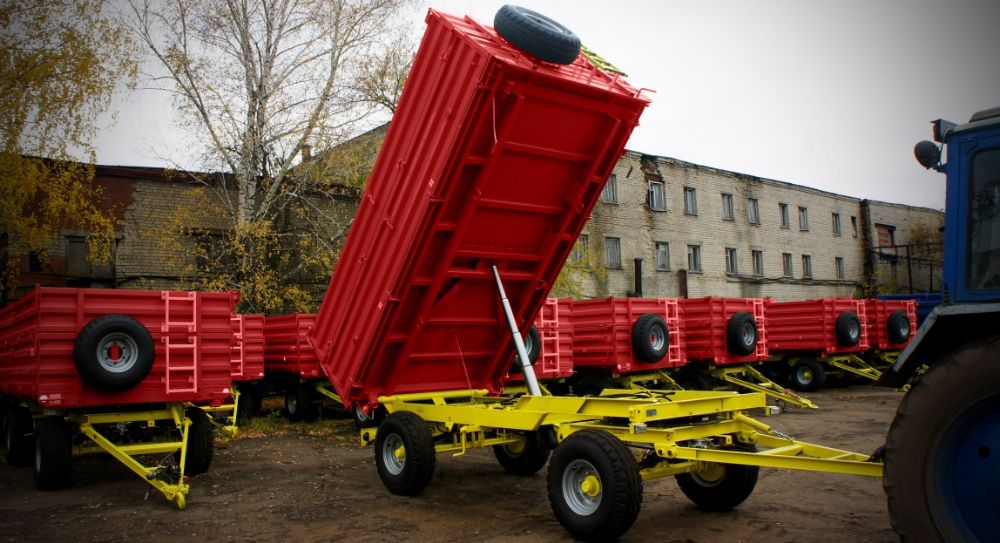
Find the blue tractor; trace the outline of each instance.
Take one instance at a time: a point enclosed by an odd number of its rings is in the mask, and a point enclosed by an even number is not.
[[[967,124],[957,125],[940,119],[932,124],[935,142],[923,141],[915,146],[916,158],[924,167],[947,173],[943,302],[928,316],[912,342],[879,381],[888,386],[910,385],[891,426],[886,443],[884,483],[892,525],[903,541],[1000,542],[1000,107],[975,113]],[[942,164],[942,147],[947,149],[947,162]]]

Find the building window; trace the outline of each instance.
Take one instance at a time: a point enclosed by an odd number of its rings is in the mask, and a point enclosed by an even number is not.
[[[573,248],[571,255],[571,259],[576,262],[580,262],[584,261],[584,258],[588,249],[588,243],[589,239],[587,234],[580,234],[576,243]]]
[[[701,260],[700,253],[701,247],[698,245],[687,245],[688,271],[693,272],[701,272]]]
[[[604,203],[611,203],[615,204],[618,203],[618,199],[616,175],[612,174],[608,179],[601,193],[600,201]]]
[[[726,273],[733,274],[738,273],[737,253],[735,248],[725,248],[726,269]]]
[[[789,229],[790,225],[789,212],[788,205],[784,203],[779,203],[780,228],[785,229]]]
[[[841,236],[841,222],[839,213],[832,213],[832,227],[834,236]]]
[[[670,271],[669,250],[669,244],[666,242],[655,242],[655,261],[656,269]]]
[[[811,257],[810,255],[802,255],[802,274],[803,278],[812,278]]]
[[[782,253],[783,275],[785,277],[793,277],[794,275],[792,256],[792,253]]]
[[[895,246],[895,227],[893,226],[882,224],[875,224],[878,246]]]
[[[622,266],[620,243],[620,239],[608,237],[609,238],[605,238],[605,250],[606,266],[609,268],[621,268]]]
[[[802,231],[809,231],[808,220],[808,211],[806,207],[802,207],[798,207],[799,225],[799,229]]]
[[[665,193],[664,182],[661,180],[649,180],[648,202],[649,208],[656,211],[666,211]]]
[[[733,221],[734,219],[733,198],[732,194],[722,193],[722,220]]]
[[[687,215],[697,215],[697,205],[695,188],[689,187],[684,187],[684,213]]]
[[[758,200],[755,198],[747,198],[747,208],[748,222],[751,224],[760,224],[759,211]]]
[[[852,216],[850,217],[852,228],[852,234],[854,238],[858,238],[858,223],[857,218],[856,216]]]
[[[760,277],[764,275],[764,269],[763,252],[760,250],[753,250],[752,253],[753,271],[753,275]]]
[[[837,279],[844,279],[845,274],[844,271],[844,261],[843,257],[835,257],[835,265],[836,275]]]

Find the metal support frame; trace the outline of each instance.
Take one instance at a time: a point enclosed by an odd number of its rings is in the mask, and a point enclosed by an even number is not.
[[[803,408],[818,409],[817,405],[809,399],[775,383],[758,370],[749,365],[738,365],[736,366],[722,366],[712,368],[711,373],[715,378],[732,384],[737,387],[765,394],[784,404],[791,404]]]
[[[108,453],[164,495],[168,501],[175,502],[179,509],[186,508],[186,497],[190,488],[184,475],[189,431],[191,421],[185,416],[183,404],[169,404],[165,409],[136,412],[91,414],[69,413],[67,419],[78,426],[82,434],[92,441],[95,446],[79,445],[73,451],[77,454],[87,454],[101,451]],[[98,430],[96,425],[141,422],[153,427],[156,421],[172,421],[181,432],[181,440],[132,444],[116,444]],[[139,461],[136,457],[143,455],[160,454],[168,456],[178,452],[180,456],[176,472],[167,465],[150,466]]]
[[[232,403],[219,405],[215,407],[207,406],[199,406],[192,404],[210,415],[222,414],[224,418],[225,423],[221,423],[211,416],[208,419],[214,427],[231,439],[235,439],[238,435],[239,430],[237,420],[240,398],[241,394],[237,387],[233,384]]]
[[[668,372],[661,370],[654,370],[654,371],[622,375],[614,378],[615,383],[620,385],[624,388],[647,391],[650,390],[683,390],[683,387],[679,384],[670,376]]]
[[[382,397],[378,400],[389,412],[408,411],[417,414],[432,427],[436,450],[462,456],[468,449],[523,441],[519,433],[551,428],[560,442],[579,430],[594,429],[608,432],[644,455],[640,463],[640,472],[644,481],[708,468],[711,463],[735,464],[849,474],[881,476],[884,465],[865,455],[795,440],[744,414],[749,409],[766,408],[766,396],[761,393],[740,393],[728,391],[643,391],[607,388],[600,397],[566,397],[538,396],[500,397],[488,396],[486,390],[470,390]],[[763,448],[760,452],[735,451],[728,448],[736,443],[751,443]],[[362,444],[373,444],[378,429],[370,428],[361,431]]]
[[[847,372],[856,375],[875,381],[881,377],[882,372],[872,366],[856,355],[852,354],[846,354],[842,355],[836,355],[819,359],[820,361],[824,362],[833,367]]]

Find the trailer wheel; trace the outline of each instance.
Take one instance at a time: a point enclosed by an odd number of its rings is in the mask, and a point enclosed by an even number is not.
[[[529,329],[527,334],[523,336],[524,348],[532,365],[538,360],[541,353],[542,342],[540,334],[536,326],[532,325]],[[511,369],[512,372],[521,373],[523,366],[520,362],[519,356],[515,354]]]
[[[366,413],[360,404],[356,403],[352,411],[352,415],[355,425],[358,430],[365,428],[371,428],[378,427],[385,416],[385,411],[380,407],[372,408]]]
[[[237,426],[244,426],[248,424],[253,417],[260,413],[254,411],[254,406],[259,404],[259,400],[255,398],[259,393],[253,386],[244,386],[240,388],[240,394],[238,407],[236,415],[236,422]]]
[[[318,414],[314,404],[311,392],[311,388],[300,384],[296,384],[286,390],[285,397],[285,413],[288,419],[293,422],[306,421],[308,422],[316,419]]]
[[[898,344],[906,342],[910,336],[910,321],[906,311],[900,310],[894,310],[887,319],[887,335],[889,342]]]
[[[498,34],[515,47],[541,60],[557,64],[571,64],[579,55],[581,46],[580,39],[571,31],[561,24],[543,15],[522,7],[511,5],[503,5],[495,15],[494,26]]]
[[[996,354],[1000,348],[1000,335],[990,339],[976,342],[935,362],[904,397],[889,430],[885,451],[885,472],[883,480],[892,526],[903,541],[995,541],[1000,529],[1000,409],[1000,373],[996,369]]]
[[[607,378],[596,376],[586,376],[575,379],[571,385],[574,395],[581,397],[596,397],[600,396],[604,389],[613,387],[612,382]]]
[[[208,471],[214,456],[214,433],[212,425],[207,414],[197,407],[189,407],[185,413],[192,422],[189,428],[185,469],[185,475],[193,476],[202,474]],[[175,460],[179,462],[180,451],[175,454]]]
[[[152,337],[147,329],[135,319],[126,315],[116,314],[108,314],[94,319],[82,328],[77,336],[73,353],[74,364],[82,380],[93,388],[106,392],[116,392],[129,389],[141,383],[148,375],[153,365],[155,351]]]
[[[65,487],[69,484],[71,473],[72,447],[71,436],[71,426],[66,420],[59,416],[46,416],[39,419],[36,423],[36,442],[34,458],[34,477],[37,487],[41,490],[57,490]]]
[[[795,390],[805,392],[815,391],[825,383],[826,377],[826,373],[824,367],[818,361],[808,358],[801,358],[793,365],[790,377],[790,384]]]
[[[425,489],[433,477],[436,463],[435,449],[431,432],[424,420],[412,412],[400,411],[388,415],[379,426],[375,443],[375,457],[378,473],[385,487],[394,494],[412,496],[417,495]]]
[[[669,337],[668,328],[663,318],[656,314],[647,313],[640,316],[633,325],[632,336],[632,347],[637,360],[650,362],[658,362],[667,354],[669,346]]]
[[[538,432],[527,432],[524,436],[524,441],[516,444],[497,445],[492,448],[499,463],[507,473],[522,476],[529,476],[534,474],[544,467],[550,457],[550,451],[544,447]]]
[[[852,311],[845,311],[838,316],[835,323],[835,330],[836,340],[839,345],[847,347],[852,347],[858,344],[861,338],[861,324],[858,315]]]
[[[584,430],[572,434],[556,449],[549,466],[547,481],[549,501],[556,517],[566,530],[576,538],[585,541],[602,541],[613,540],[624,534],[635,521],[641,508],[643,488],[642,481],[635,458],[625,444],[607,432],[596,430]]]
[[[708,463],[707,468],[701,471],[680,474],[676,476],[676,481],[683,492],[698,508],[708,511],[729,511],[745,501],[752,493],[757,482],[759,470],[758,466],[749,466],[730,464]],[[757,451],[753,444],[737,444],[732,448],[752,452]]]
[[[34,423],[30,411],[23,407],[16,407],[6,413],[4,426],[5,430],[4,437],[6,462],[12,466],[25,466],[29,464],[35,447]]]
[[[758,341],[758,327],[753,315],[743,310],[732,315],[727,324],[726,330],[727,348],[731,354],[739,356],[746,356],[754,353],[756,349]]]

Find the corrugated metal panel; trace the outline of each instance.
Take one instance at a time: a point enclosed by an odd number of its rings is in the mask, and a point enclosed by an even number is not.
[[[264,374],[264,314],[235,314],[233,318],[233,338],[232,381],[239,382],[255,381],[262,378]]]
[[[230,293],[185,293],[181,292],[37,287],[30,294],[0,310],[0,390],[38,403],[44,407],[72,408],[147,403],[196,401],[216,404],[229,396],[231,382],[232,342],[232,310],[235,297]],[[142,324],[152,335],[155,351],[153,367],[144,381],[132,389],[115,393],[102,392],[85,385],[77,374],[73,361],[73,351],[78,333],[91,320],[107,314],[126,314]],[[172,382],[168,382],[167,349],[171,343],[193,346],[170,354],[179,366],[192,366],[193,370],[174,373]],[[187,300],[172,307],[169,321],[188,323],[183,326],[167,326],[168,295],[182,296]]]
[[[715,365],[735,364],[762,361],[768,359],[771,337],[770,323],[764,311],[765,303],[761,298],[728,298],[706,297],[681,300],[683,329],[683,340],[688,360],[699,361]],[[738,312],[748,312],[753,316],[757,326],[757,345],[754,353],[747,355],[737,355],[729,351],[727,340],[727,328],[730,318]]]
[[[868,330],[866,324],[866,309],[864,301],[850,298],[824,298],[800,301],[784,302],[768,300],[766,307],[766,314],[769,338],[768,345],[772,353],[807,353],[828,356],[834,354],[866,351],[869,347]],[[852,310],[858,317],[861,325],[860,340],[857,345],[850,347],[838,344],[836,334],[836,321],[841,314]]]
[[[887,351],[902,350],[915,336],[917,328],[917,302],[913,300],[885,300],[867,299],[865,302],[867,315],[866,322],[870,348],[880,351]],[[910,332],[907,341],[900,343],[892,343],[888,336],[888,319],[896,309],[905,311],[909,320]]]
[[[323,377],[317,356],[307,337],[316,319],[316,314],[287,314],[278,316],[269,316],[265,317],[264,332],[265,341],[264,354],[265,374],[290,374],[309,379]]]
[[[512,353],[489,266],[499,268],[519,326],[523,328],[536,315],[647,102],[619,78],[599,71],[581,57],[573,66],[539,65],[511,48],[488,27],[432,11],[427,16],[428,26],[402,97],[310,337],[320,356],[322,367],[345,401],[375,402],[378,395],[482,387],[498,393]]]
[[[678,300],[669,298],[646,299],[640,298],[608,298],[573,302],[572,310],[574,363],[577,368],[584,367],[599,368],[622,374],[684,366],[686,362],[681,332]],[[637,357],[633,351],[632,337],[635,324],[640,317],[648,313],[659,315],[667,325],[669,346],[665,357],[657,362],[644,361]]]

